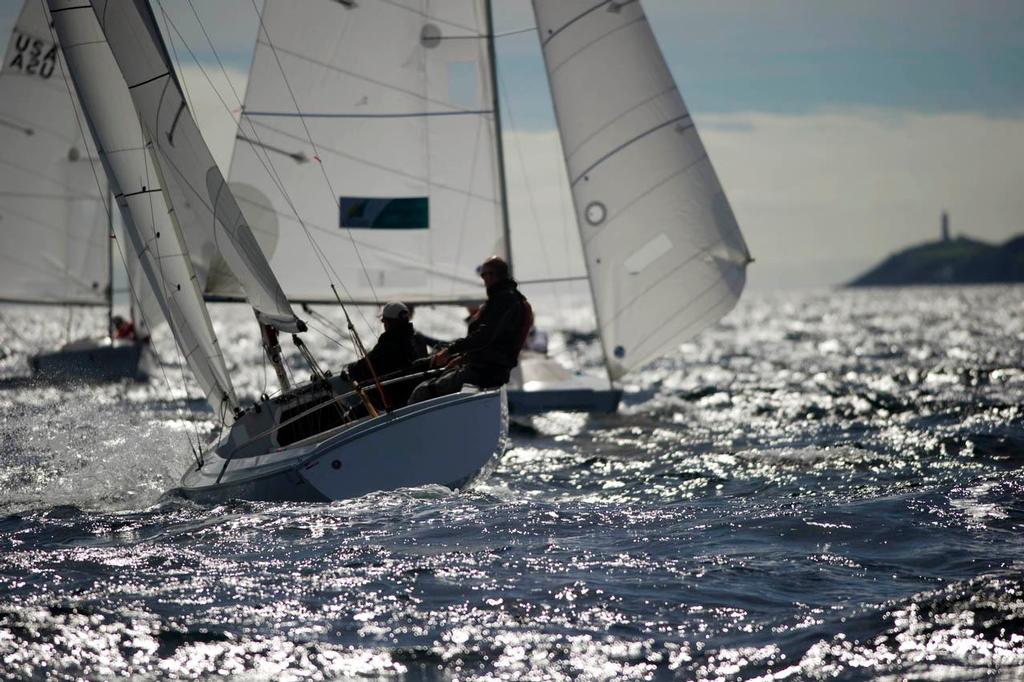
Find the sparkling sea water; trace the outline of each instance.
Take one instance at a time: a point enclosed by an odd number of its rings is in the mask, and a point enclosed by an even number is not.
[[[24,353],[98,327],[98,314],[22,308],[0,310],[0,345],[8,354],[0,369],[0,675],[4,679],[474,679],[503,680],[791,679],[1018,679],[1024,676],[1023,287],[827,291],[750,295],[721,324],[627,379],[624,404],[614,416],[549,414],[514,428],[512,448],[489,479],[462,493],[435,486],[379,493],[333,504],[278,504],[235,501],[211,507],[162,496],[190,463],[190,443],[210,436],[213,417],[184,382],[164,329],[156,335],[164,363],[151,383],[69,387],[38,386],[13,378],[25,369]],[[239,309],[213,309],[239,393],[251,400],[268,386],[250,315]],[[599,347],[577,322],[548,315],[555,357],[598,370]],[[323,343],[317,352],[329,367],[347,358],[347,352]],[[430,329],[429,310],[415,320]]]

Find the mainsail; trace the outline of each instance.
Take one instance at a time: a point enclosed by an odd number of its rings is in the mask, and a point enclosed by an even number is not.
[[[334,302],[324,270],[309,265],[309,236],[344,289],[340,295],[349,301],[449,302],[480,299],[481,289],[473,268],[492,253],[505,253],[486,6],[482,0],[375,2],[296,2],[266,0],[230,174],[233,189],[261,241],[288,297],[292,300]],[[211,280],[209,293],[231,296],[231,286]]]
[[[722,318],[734,306],[744,286],[749,254],[731,209],[641,7],[636,0],[533,0],[534,7],[595,305],[597,322],[612,380],[658,356]]]
[[[162,179],[133,105],[131,97],[91,6],[78,0],[48,0],[54,27],[62,47],[69,71],[123,216],[126,235],[188,365],[216,410],[238,405],[198,284],[183,237],[171,216],[162,189]]]
[[[163,188],[176,211],[178,224],[209,236],[201,254],[193,238],[187,242],[196,257],[205,257],[208,262],[216,256],[222,257],[244,291],[247,299],[263,322],[284,331],[297,332],[305,328],[292,309],[204,140],[188,108],[150,8],[145,0],[93,0],[92,5],[128,88],[161,173]]]
[[[51,35],[45,8],[38,0],[27,0],[15,25],[0,71],[0,300],[33,303],[107,305],[109,292],[107,219],[103,194],[97,183],[90,160],[93,154],[78,124],[62,67],[60,52]]]

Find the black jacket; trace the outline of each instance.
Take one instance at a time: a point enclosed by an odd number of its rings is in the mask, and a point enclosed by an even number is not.
[[[487,300],[470,320],[466,336],[451,343],[448,348],[451,355],[465,354],[468,366],[489,376],[495,377],[502,383],[508,380],[509,372],[517,365],[518,356],[527,333],[533,321],[532,311],[526,299],[518,290],[514,280],[509,279],[489,287],[487,291]]]
[[[378,378],[383,379],[388,375],[410,369],[415,361],[426,356],[425,352],[415,340],[413,325],[407,322],[403,325],[397,325],[385,330],[381,335],[373,349],[369,351],[367,355]],[[389,406],[394,408],[405,404],[416,382],[405,382],[386,387],[385,392],[388,397]],[[349,364],[346,368],[349,375],[354,381],[365,382],[373,380],[370,367],[365,358]],[[377,390],[371,389],[368,394],[375,395]]]

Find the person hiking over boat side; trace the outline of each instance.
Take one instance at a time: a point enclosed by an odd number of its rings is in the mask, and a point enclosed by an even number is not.
[[[460,391],[466,383],[485,389],[497,388],[508,382],[511,371],[516,365],[527,334],[533,323],[533,314],[529,302],[519,291],[506,262],[498,256],[491,256],[477,269],[487,290],[487,300],[469,319],[467,335],[431,356],[431,366],[447,369],[440,377],[422,383],[416,387],[410,399],[412,403]]]
[[[381,318],[385,329],[373,349],[368,352],[366,357],[347,365],[344,371],[350,379],[363,383],[372,381],[374,372],[379,379],[411,368],[416,361],[427,357],[427,353],[419,348],[414,339],[414,330],[408,309],[402,302],[389,302],[382,310]],[[406,404],[415,385],[412,380],[408,382],[400,382],[383,387],[388,407],[394,409]],[[369,388],[368,393],[376,406],[380,409],[384,407],[376,388]]]

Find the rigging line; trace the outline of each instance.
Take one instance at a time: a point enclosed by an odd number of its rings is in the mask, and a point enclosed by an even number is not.
[[[326,151],[332,154],[387,173],[415,182],[427,182],[428,178],[424,176],[398,168],[391,167],[387,165],[343,151],[337,148],[321,144],[318,149],[322,152]],[[254,129],[258,126],[276,135],[300,142],[306,142],[301,137],[287,132],[279,128],[271,126],[265,123],[252,121],[243,115],[243,119]],[[497,203],[495,199],[477,195],[460,188],[441,183],[436,183],[432,186],[459,194],[467,194],[476,200]]]
[[[254,154],[293,212],[313,248],[314,254],[330,282],[332,271],[344,290],[349,293],[347,289],[334,270],[322,249],[312,236],[300,215],[270,157],[268,154],[265,161],[254,148]],[[175,24],[168,17],[168,23],[173,29],[226,111],[234,118],[231,107],[226,103],[204,67]],[[215,56],[223,74],[237,100],[244,106],[233,87],[217,51],[197,14],[196,16],[211,51]],[[250,122],[251,133],[256,139],[260,146],[264,146],[254,125]],[[262,15],[257,11],[261,26],[262,26]],[[366,323],[365,317],[360,310],[360,315]],[[241,128],[241,119],[238,124]]]
[[[420,92],[403,88],[378,79],[371,78],[353,71],[342,68],[329,62],[321,61],[283,47],[275,47],[267,41],[257,38],[257,49],[260,44],[267,45],[278,52],[308,64],[314,65],[326,71],[343,75],[356,80],[374,85],[424,103],[447,107],[453,107],[451,103],[424,96]],[[340,36],[335,42],[342,42]]]
[[[493,114],[493,110],[483,109],[479,110],[462,110],[438,112],[369,113],[364,114],[340,112],[305,112],[245,111],[244,115],[248,117],[294,118],[302,117],[309,118],[344,119],[389,119],[412,118],[448,117],[457,116],[481,116],[489,114]]]
[[[306,232],[307,238],[320,265],[330,282],[333,269],[326,254],[315,239],[310,238],[309,227],[301,216],[272,160],[265,144],[257,145],[250,144],[251,149],[270,179],[272,183],[278,190],[302,229]],[[259,141],[259,136],[253,124],[249,122],[250,129],[255,138]],[[291,219],[292,215],[286,215],[274,209],[274,213],[281,217]],[[353,298],[344,283],[339,281],[347,296]],[[365,323],[369,324],[361,310],[359,314]],[[264,156],[261,155],[256,146],[264,148]]]
[[[300,110],[297,99],[285,72],[276,48],[273,44],[265,25],[262,14],[256,9],[255,0],[252,0],[253,9],[258,12],[260,29],[266,37],[268,46],[273,54],[284,83],[294,106],[296,110]],[[335,192],[329,176],[320,160],[318,150],[304,118],[300,116],[299,118],[310,144],[313,149],[315,157],[331,192],[332,200],[339,195]],[[357,245],[353,239],[351,243],[365,275],[373,297],[379,303],[379,299],[367,268]],[[313,240],[312,234],[302,225],[309,239]],[[337,273],[333,274],[337,277]]]
[[[488,114],[494,114],[494,111],[487,109],[466,109],[453,112],[419,112],[392,114],[348,114],[340,112],[245,112],[245,116],[288,119],[292,118],[323,119],[425,119],[448,116],[484,116]]]
[[[307,323],[313,331],[318,333],[336,345],[340,348],[344,348],[345,347],[344,343],[340,340],[332,336],[323,330],[323,328],[319,328],[312,323]]]
[[[538,26],[532,26],[530,27],[506,31],[499,33],[495,33],[491,36],[494,38],[502,38],[520,34],[530,32],[536,31]]]
[[[302,308],[306,313],[318,320],[327,327],[339,335],[343,336],[347,333],[335,324],[331,319],[326,316],[313,309],[308,303],[303,303]]]
[[[243,100],[235,89],[233,84],[222,61],[213,45],[212,41],[196,9],[192,0],[187,0],[189,5],[204,36],[211,49],[219,68],[224,76],[229,88],[240,106],[243,104]]]
[[[68,75],[64,70],[63,59],[57,59],[58,64],[67,93],[71,103],[74,116],[82,141],[90,139],[87,135],[82,120],[85,116],[84,110],[80,112],[77,99],[73,93]],[[107,203],[112,201],[111,191],[100,180],[95,164],[91,160],[89,164],[102,199],[104,207],[109,213],[112,207]],[[146,319],[141,301],[129,276],[128,281],[132,296],[139,305],[140,314],[147,327],[152,331],[152,327]],[[162,375],[169,391],[173,394],[173,388],[162,363],[158,361]],[[59,44],[51,16],[48,26],[53,44]],[[115,240],[122,263],[127,271],[127,260],[121,250],[119,241]],[[189,396],[187,386],[185,387],[186,399],[185,405],[187,412],[195,419],[188,401]],[[195,449],[187,432],[184,434],[189,444],[190,448]],[[43,4],[44,14],[48,11],[44,0],[39,0]],[[174,346],[180,355],[180,350],[175,342]],[[160,357],[153,344],[154,354]],[[99,151],[99,146],[93,141],[94,147]],[[111,233],[108,238],[115,238]],[[197,444],[198,442],[198,429],[197,431]],[[146,166],[148,174],[148,162]]]
[[[491,33],[464,35],[454,35],[448,36],[442,35],[436,39],[442,41],[467,40],[481,40],[502,38],[537,30],[537,26],[526,27],[526,28],[511,30],[499,33]]]

